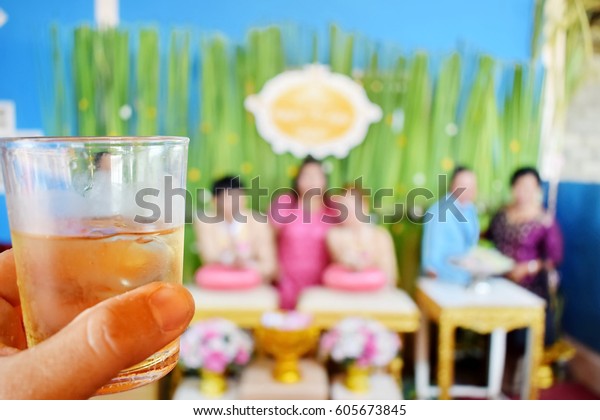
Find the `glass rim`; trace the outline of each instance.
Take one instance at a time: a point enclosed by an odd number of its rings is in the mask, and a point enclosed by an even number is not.
[[[4,146],[10,144],[17,144],[23,142],[27,142],[45,144],[50,144],[54,143],[61,144],[99,144],[116,145],[125,143],[130,144],[138,143],[143,144],[164,144],[168,143],[183,144],[189,143],[189,138],[182,136],[164,136],[159,136],[29,136],[7,137],[0,137],[0,146]]]

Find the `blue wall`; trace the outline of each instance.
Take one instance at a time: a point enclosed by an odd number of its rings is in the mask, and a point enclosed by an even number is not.
[[[529,57],[529,42],[533,19],[533,0],[364,0],[360,1],[348,0],[222,0],[218,1],[182,0],[120,0],[121,23],[155,23],[166,29],[179,25],[193,26],[205,31],[220,31],[234,39],[241,39],[248,28],[259,25],[292,22],[311,29],[324,31],[329,23],[338,23],[345,30],[357,31],[373,39],[396,44],[407,49],[423,48],[435,52],[443,52],[459,46],[467,46],[505,60],[523,60]],[[66,26],[93,21],[93,0],[64,1],[48,0],[0,0],[0,6],[10,15],[7,24],[0,29],[0,99],[11,99],[17,102],[18,128],[42,128],[41,96],[41,68],[48,53],[47,43],[40,42],[47,37],[49,25],[53,22]]]
[[[50,25],[54,22],[70,25],[84,21],[93,21],[93,0],[67,2],[35,0],[0,0],[0,6],[8,15],[8,20],[4,26],[0,28],[0,99],[9,99],[16,102],[17,114],[17,128],[43,129],[41,106],[41,91],[43,87],[41,78],[42,56],[49,53],[49,49],[44,50],[41,46],[48,37]]]
[[[565,310],[563,321],[565,330],[581,342],[600,352],[600,185],[592,184],[560,183],[557,216],[564,233],[565,247],[565,258],[561,268],[562,276],[562,288],[565,299]]]

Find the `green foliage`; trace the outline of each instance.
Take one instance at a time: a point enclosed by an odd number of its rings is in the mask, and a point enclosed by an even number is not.
[[[160,73],[160,54],[158,32],[152,29],[141,29],[139,36],[139,40],[138,53],[136,59],[137,63],[136,74],[136,90],[137,100],[135,104],[135,108],[137,112],[137,125],[136,134],[143,136],[154,135],[159,132],[158,128]]]
[[[122,107],[129,105],[129,60],[130,54],[128,32],[120,29],[109,29],[100,31],[84,26],[75,30],[74,35],[73,62],[73,76],[75,88],[75,102],[77,109],[77,122],[76,133],[80,135],[92,136],[97,135],[106,135],[115,136],[128,134],[128,117],[122,118]]]
[[[498,140],[498,116],[497,101],[495,91],[495,62],[490,56],[482,56],[479,60],[476,75],[468,93],[466,109],[459,124],[458,145],[455,151],[455,160],[472,168],[477,175],[479,188],[480,200],[486,204],[490,204],[494,170],[498,168],[494,164],[494,145]],[[506,154],[506,150],[501,149],[500,155]]]
[[[189,136],[189,101],[190,93],[189,89],[190,83],[190,42],[191,34],[186,31],[174,31],[171,33],[168,64],[167,94],[165,112],[165,131],[170,135],[185,136]]]

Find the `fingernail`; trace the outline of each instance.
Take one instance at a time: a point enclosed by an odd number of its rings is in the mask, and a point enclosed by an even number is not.
[[[172,285],[164,284],[157,290],[150,295],[149,300],[152,313],[155,320],[160,327],[162,331],[166,332],[182,328],[183,324],[189,321],[190,315],[190,308],[188,300],[186,296]]]

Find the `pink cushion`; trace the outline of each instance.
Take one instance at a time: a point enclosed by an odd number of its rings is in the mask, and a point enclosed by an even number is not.
[[[375,268],[371,268],[360,271],[353,271],[337,264],[332,264],[324,271],[323,283],[328,287],[336,289],[354,291],[367,291],[379,289],[385,285],[387,281],[385,274],[380,270]]]
[[[209,289],[230,290],[236,290],[253,288],[261,284],[261,277],[255,270],[249,269],[244,269],[232,268],[216,264],[210,264],[200,268],[196,273],[195,280],[198,286]]]

